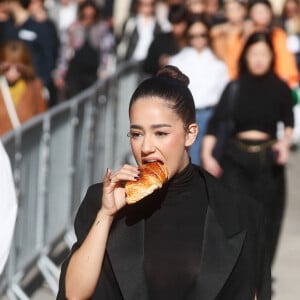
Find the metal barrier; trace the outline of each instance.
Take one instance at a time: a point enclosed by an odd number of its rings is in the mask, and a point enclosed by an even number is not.
[[[75,214],[88,186],[92,183],[101,181],[107,167],[116,168],[130,151],[128,138],[125,137],[129,127],[128,118],[128,105],[130,97],[140,77],[138,65],[130,63],[119,68],[115,75],[105,81],[97,83],[77,96],[28,121],[18,129],[3,136],[2,141],[10,157],[13,170],[18,198],[18,215],[13,242],[9,259],[4,272],[0,279],[0,296],[5,294],[10,299],[29,299],[20,282],[33,266],[39,270],[52,291],[56,295],[58,286],[59,269],[51,259],[49,254],[57,241],[68,238],[72,229]]]

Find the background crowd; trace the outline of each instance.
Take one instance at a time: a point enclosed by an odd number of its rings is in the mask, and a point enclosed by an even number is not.
[[[118,64],[132,59],[141,63],[141,70],[147,76],[155,73],[159,67],[168,64],[178,65],[192,78],[190,86],[196,99],[198,112],[206,116],[200,116],[202,132],[191,151],[193,162],[199,164],[199,154],[202,136],[205,132],[206,122],[220,97],[220,93],[228,81],[238,77],[238,60],[246,40],[254,31],[266,31],[270,33],[275,52],[274,70],[292,89],[296,102],[299,83],[300,53],[300,5],[298,0],[285,0],[269,2],[268,0],[160,0],[112,1],[90,0],[0,0],[0,45],[7,48],[6,42],[18,40],[24,43],[24,51],[28,48],[34,74],[42,83],[42,96],[45,102],[45,107],[49,108],[75,95],[89,86],[98,79],[105,78],[114,72]],[[8,83],[10,89],[18,90],[19,100],[11,99],[14,103],[11,108],[16,107],[18,117],[18,101],[23,98],[19,82],[24,76],[24,71],[20,67],[26,64],[23,60],[25,55],[19,51],[19,57],[1,57],[1,74],[4,79],[9,66],[19,66],[20,77],[13,83]],[[191,15],[201,15],[202,23],[205,28],[203,36],[194,36],[191,32],[196,29],[190,28]],[[295,106],[296,124],[293,141],[299,140],[299,108]],[[21,123],[42,110],[34,109],[38,104],[34,103],[32,110],[25,118],[21,117]],[[202,59],[191,62],[191,50],[197,55],[203,50]],[[1,133],[7,132],[6,128],[1,129]],[[199,72],[205,72],[205,78]],[[6,108],[3,113],[9,114]],[[209,66],[207,69],[203,62]]]
[[[218,177],[223,171],[230,170],[229,182],[237,182],[236,178],[242,179],[240,173],[233,173],[234,166],[224,167],[222,171],[208,159],[200,160],[204,135],[213,135],[218,117],[222,112],[222,99],[228,97],[228,86],[235,81],[242,81],[241,89],[245,94],[243,100],[248,102],[241,105],[235,118],[244,126],[242,122],[247,114],[259,114],[270,119],[270,126],[266,130],[273,140],[288,137],[288,142],[285,146],[285,157],[280,163],[281,167],[275,170],[265,170],[258,175],[268,177],[271,186],[280,189],[269,191],[264,190],[262,194],[268,193],[268,199],[272,197],[270,193],[281,195],[277,202],[267,203],[269,211],[276,205],[275,224],[268,224],[272,237],[272,258],[275,251],[281,224],[285,193],[283,165],[287,162],[289,148],[296,148],[300,141],[299,84],[300,60],[300,0],[283,0],[279,2],[264,0],[156,0],[116,1],[70,0],[0,0],[0,135],[6,133],[32,117],[76,95],[99,79],[104,79],[115,71],[119,64],[131,60],[139,62],[142,76],[152,76],[162,66],[170,64],[179,67],[190,79],[189,87],[195,100],[197,122],[201,131],[190,151],[192,162],[202,166]],[[265,73],[272,74],[265,81],[249,67],[247,52],[252,44],[248,41],[259,33],[264,33],[269,51],[258,64],[267,61]],[[244,180],[236,184],[255,196],[263,187],[257,187],[256,182],[265,182],[252,170],[254,166],[247,156],[248,165],[244,168],[250,175],[242,172]],[[256,127],[265,129],[257,120],[252,121]],[[270,178],[270,172],[276,173],[276,178]],[[284,95],[282,99],[277,100],[277,95]],[[276,125],[283,123],[283,129]]]

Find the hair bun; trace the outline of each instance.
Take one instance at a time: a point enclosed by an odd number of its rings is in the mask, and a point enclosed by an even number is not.
[[[156,77],[166,77],[175,79],[179,81],[183,84],[187,86],[188,86],[190,82],[189,78],[185,74],[180,71],[178,67],[170,65],[167,65],[163,67],[156,73]]]

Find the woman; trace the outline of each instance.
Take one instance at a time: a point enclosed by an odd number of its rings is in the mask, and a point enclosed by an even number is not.
[[[58,59],[58,66],[55,72],[55,85],[61,93],[66,92],[64,96],[70,98],[74,96],[90,86],[99,78],[105,78],[111,72],[113,67],[112,58],[115,48],[115,39],[106,21],[100,19],[100,12],[96,3],[91,0],[87,0],[80,4],[78,10],[78,17],[76,21],[71,24],[67,33],[66,41]]]
[[[35,74],[31,56],[28,47],[21,41],[7,41],[0,48],[0,81],[1,85],[0,94],[0,135],[2,135],[38,114],[43,112],[46,110],[47,104],[44,95],[44,87],[40,79]]]
[[[138,166],[153,160],[162,162],[169,170],[168,181],[163,187],[144,199],[133,205],[126,205],[124,181],[139,179],[139,167],[126,165],[114,172],[108,169],[103,184],[97,184],[90,187],[78,211],[75,222],[77,241],[72,249],[72,253],[62,267],[58,299],[201,299],[205,300],[212,299],[253,300],[256,293],[259,299],[269,299],[268,270],[264,273],[267,277],[259,278],[259,267],[262,256],[262,248],[260,218],[261,207],[246,197],[240,196],[223,186],[211,176],[198,167],[190,163],[188,150],[196,138],[198,127],[195,121],[195,110],[193,98],[187,86],[189,79],[175,67],[167,66],[158,72],[157,76],[144,80],[137,88],[132,96],[129,108],[130,127],[129,135],[133,154]]]
[[[234,128],[231,134],[232,136],[224,152],[223,160],[220,165],[213,155],[213,151],[217,141],[218,127],[227,117],[227,108],[231,100],[229,96],[233,82],[229,83],[224,92],[208,127],[207,134],[203,141],[202,159],[204,168],[217,177],[222,177],[225,182],[240,188],[243,192],[252,196],[264,204],[266,219],[266,232],[269,257],[273,260],[278,239],[279,231],[281,226],[284,204],[285,192],[284,165],[288,162],[290,140],[292,135],[293,121],[293,102],[291,90],[273,71],[274,59],[274,52],[269,35],[263,32],[257,32],[250,36],[241,55],[239,66],[240,74],[237,81],[238,89],[233,97],[233,107],[230,117],[234,122]],[[284,136],[277,140],[277,125],[281,120],[284,124]]]
[[[122,30],[121,35],[117,37],[118,41],[117,50],[117,58],[118,62],[122,62],[130,60],[134,60],[139,62],[143,62],[146,57],[151,43],[156,35],[162,32],[162,28],[155,14],[155,0],[139,0],[133,2],[134,9],[134,13],[127,18],[124,23]]]
[[[211,32],[212,48],[218,57],[226,62],[229,56],[229,59],[231,54],[228,49],[231,38],[231,36],[235,36],[237,32],[240,32],[244,26],[247,13],[247,1],[243,0],[226,0],[223,5],[224,7],[224,14],[226,21],[220,24],[217,24],[212,27]]]
[[[199,128],[199,132],[196,140],[190,150],[191,159],[194,164],[200,165],[200,156],[202,139],[206,131],[207,123],[211,116],[214,108],[223,90],[229,79],[228,71],[225,64],[215,56],[210,47],[209,34],[210,36],[210,27],[208,22],[204,15],[195,15],[189,18],[185,36],[187,39],[188,45],[182,49],[179,53],[171,57],[170,58],[168,63],[181,69],[190,79],[190,89],[194,97],[196,108],[196,118]]]
[[[287,36],[283,29],[273,24],[273,13],[271,3],[267,0],[250,0],[248,6],[248,11],[249,19],[241,31],[232,36],[228,44],[230,56],[228,56],[227,62],[230,72],[231,78],[236,78],[238,71],[238,61],[246,40],[253,32],[268,31],[271,35],[272,44],[274,45],[275,59],[274,69],[276,74],[287,83],[292,88],[296,88],[299,84],[299,73],[294,55],[287,49]]]
[[[185,36],[184,36],[187,23],[187,12],[186,8],[184,4],[175,4],[169,6],[168,20],[172,29],[168,32],[164,32],[159,34],[155,36],[149,47],[147,55],[143,63],[143,70],[146,74],[153,75],[163,66],[167,65],[170,56],[174,55],[180,51],[186,44]]]

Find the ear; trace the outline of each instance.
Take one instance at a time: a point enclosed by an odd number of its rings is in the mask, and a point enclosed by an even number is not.
[[[185,145],[186,147],[190,147],[194,142],[197,136],[199,129],[198,130],[198,125],[195,123],[193,123],[189,125],[187,130],[186,135]]]

